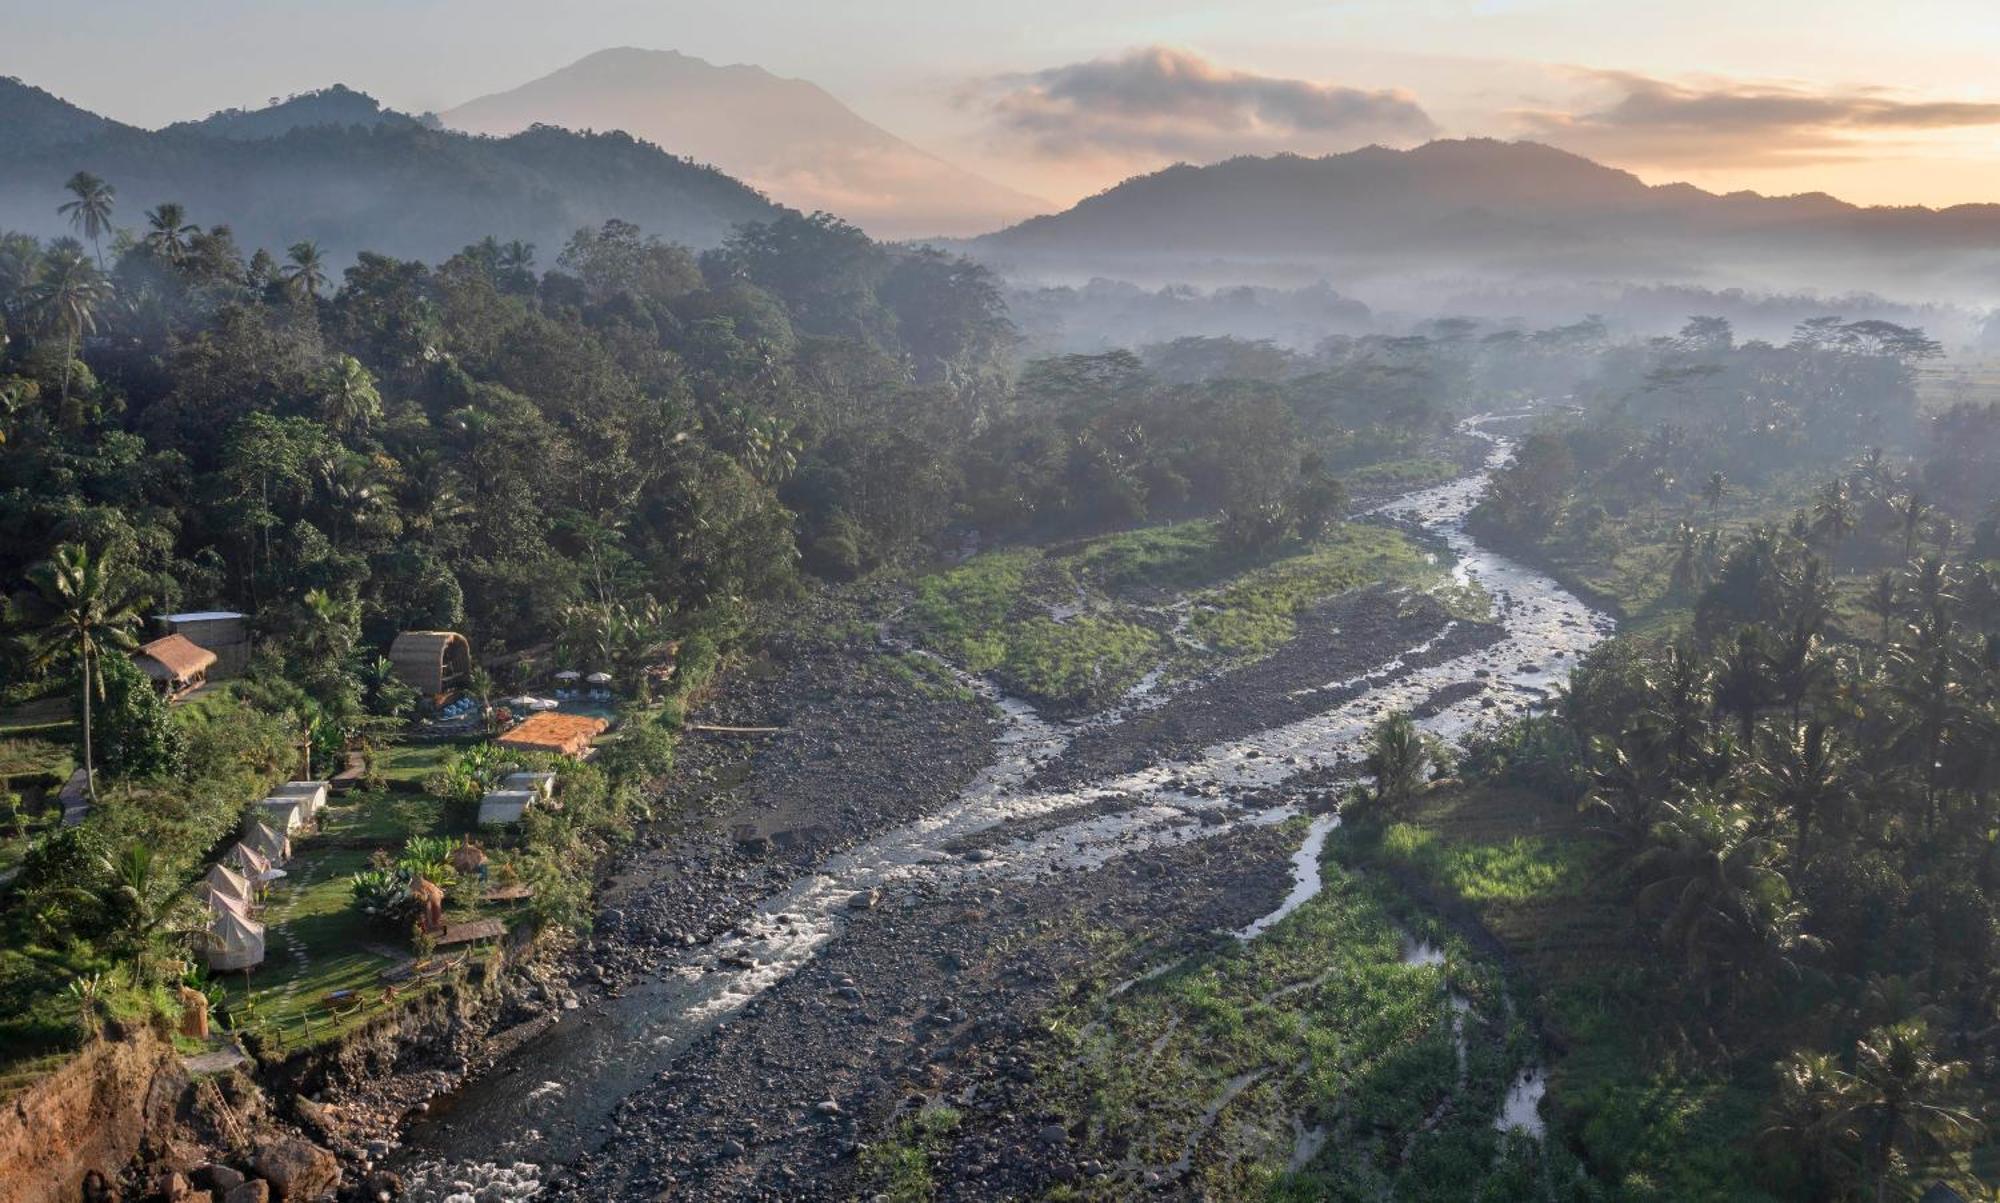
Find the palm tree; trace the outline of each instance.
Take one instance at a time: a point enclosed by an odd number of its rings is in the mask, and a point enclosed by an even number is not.
[[[1675,597],[1690,597],[1706,585],[1700,534],[1692,523],[1682,521],[1677,524],[1670,568],[1669,589]]]
[[[1873,1030],[1856,1045],[1856,1070],[1851,1076],[1847,1112],[1868,1142],[1867,1156],[1875,1163],[1875,1199],[1880,1203],[1888,1198],[1889,1182],[1899,1166],[1913,1170],[1935,1154],[1968,1144],[1977,1134],[1981,1126],[1971,1114],[1948,1103],[1954,1085],[1968,1070],[1966,1063],[1937,1060],[1924,1027],[1915,1023],[1897,1023]]]
[[[1763,755],[1752,766],[1751,789],[1775,814],[1790,817],[1794,832],[1791,858],[1792,874],[1796,879],[1808,859],[1808,846],[1813,826],[1829,805],[1845,795],[1849,756],[1824,722],[1797,723],[1772,737]]]
[[[72,365],[82,336],[95,330],[97,311],[111,296],[110,285],[96,268],[79,251],[52,255],[46,264],[31,293],[30,304],[46,326],[62,333],[66,348],[61,379],[61,408],[67,416]]]
[[[1711,472],[1702,485],[1701,494],[1708,506],[1709,511],[1712,516],[1726,495],[1729,486],[1725,474],[1718,470]]]
[[[289,265],[281,274],[295,296],[316,300],[319,292],[327,283],[323,256],[315,241],[306,240],[293,244],[288,251]]]
[[[1850,1151],[1860,1143],[1852,1119],[1853,1081],[1832,1054],[1799,1051],[1779,1065],[1779,1090],[1767,1113],[1767,1122],[1759,1135],[1765,1143],[1796,1155],[1813,1198],[1839,1197],[1842,1186],[1858,1172]]]
[[[1650,722],[1634,723],[1617,742],[1600,736],[1592,744],[1596,764],[1591,785],[1580,808],[1601,817],[1599,830],[1610,837],[1622,857],[1633,862],[1644,852],[1672,776],[1672,767],[1668,760],[1668,742]]]
[[[1767,674],[1768,660],[1759,642],[1755,628],[1747,626],[1740,630],[1734,647],[1721,663],[1713,693],[1716,709],[1737,718],[1743,742],[1750,743],[1758,711],[1769,701],[1770,689]]]
[[[144,981],[146,959],[156,933],[180,919],[187,910],[185,899],[166,872],[164,863],[149,845],[134,842],[117,856],[101,855],[98,864],[111,883],[111,896],[117,900],[117,924],[122,941],[133,960],[136,976]]]
[[[1411,716],[1405,712],[1395,712],[1384,719],[1373,729],[1363,767],[1375,780],[1373,795],[1376,805],[1383,813],[1392,815],[1403,809],[1423,785],[1431,757],[1429,748]]]
[[[178,266],[183,262],[189,249],[189,238],[199,232],[199,227],[186,221],[184,206],[175,202],[163,202],[146,214],[150,228],[144,239],[145,244],[157,255],[170,264]]]
[[[1931,507],[1918,490],[1912,490],[1893,499],[1890,504],[1898,519],[1903,534],[1904,556],[1907,561],[1913,555],[1914,543],[1931,511]]]
[[[109,228],[115,205],[115,189],[105,181],[86,171],[77,171],[64,186],[76,198],[59,206],[58,213],[68,217],[72,226],[91,242],[100,270],[102,270],[101,237]]]
[[[326,372],[323,384],[323,412],[328,425],[342,433],[365,428],[382,413],[381,399],[372,377],[364,365],[352,355],[341,354]]]
[[[1832,571],[1841,542],[1854,531],[1857,521],[1851,495],[1844,480],[1835,479],[1826,484],[1815,504],[1813,523],[1814,532],[1827,544],[1829,571]]]
[[[1902,600],[1900,587],[1895,573],[1884,570],[1873,579],[1863,599],[1864,606],[1881,620],[1880,642],[1885,647],[1889,644],[1892,621],[1902,613]]]
[[[1705,728],[1705,718],[1712,706],[1713,672],[1703,657],[1676,643],[1668,647],[1662,662],[1662,672],[1650,682],[1653,699],[1646,713],[1663,728],[1670,755],[1675,764],[1686,766],[1692,762]]]
[[[29,664],[39,672],[68,654],[77,657],[81,674],[82,749],[88,796],[94,805],[97,800],[92,747],[92,702],[102,691],[102,680],[93,676],[103,651],[125,651],[137,646],[131,629],[138,624],[143,598],[135,584],[108,553],[95,553],[79,543],[58,546],[49,560],[30,571],[28,578],[33,590],[15,601],[16,621],[25,629],[24,644]]]
[[[1704,983],[1704,1000],[1711,1000],[1714,977],[1721,968],[1742,964],[1746,956],[1783,947],[1796,914],[1785,905],[1790,890],[1782,874],[1770,866],[1777,848],[1753,830],[1748,814],[1707,791],[1692,791],[1678,803],[1666,803],[1667,816],[1655,828],[1654,843],[1634,866],[1650,883],[1636,895],[1640,910],[1660,918],[1660,942],[1680,955],[1693,976]]]

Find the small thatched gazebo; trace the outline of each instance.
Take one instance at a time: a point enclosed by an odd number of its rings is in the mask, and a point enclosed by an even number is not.
[[[171,701],[180,699],[206,683],[208,670],[218,662],[215,653],[197,645],[182,635],[171,634],[139,646],[134,655],[134,662],[153,683],[156,690]]]
[[[390,646],[389,655],[396,678],[414,689],[425,698],[436,701],[467,683],[472,668],[469,642],[459,633],[447,631],[406,631],[397,635]]]

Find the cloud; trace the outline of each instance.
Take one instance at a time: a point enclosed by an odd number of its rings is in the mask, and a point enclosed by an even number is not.
[[[1812,90],[1789,84],[1724,80],[1678,83],[1626,72],[1586,71],[1578,73],[1600,98],[1592,108],[1518,110],[1511,114],[1525,133],[1578,152],[1617,161],[1686,166],[1795,166],[1875,157],[1885,142],[1903,141],[1926,133],[2000,125],[2000,104],[1912,99],[1883,89],[1858,89],[1844,93]]]
[[[997,128],[1050,158],[1159,155],[1199,159],[1284,150],[1317,153],[1349,149],[1372,141],[1405,142],[1431,137],[1437,128],[1413,97],[1399,90],[1375,91],[1225,69],[1187,51],[1152,46],[1115,58],[1099,59],[989,80],[969,96],[986,107]]]

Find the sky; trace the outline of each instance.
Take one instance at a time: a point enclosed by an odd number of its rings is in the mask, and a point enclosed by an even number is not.
[[[142,0],[0,0],[0,75],[13,74],[95,111],[149,128],[340,81],[407,111],[439,110],[525,82],[607,46],[672,49],[720,63],[746,62],[821,84],[867,118],[943,157],[1021,190],[1062,204],[1173,161],[1209,162],[1236,153],[1332,153],[1371,143],[1406,146],[1434,137],[1536,138],[1635,172],[1650,182],[1685,180],[1716,191],[1826,192],[1863,203],[1937,205],[2000,199],[2000,3],[1910,0],[1894,6],[1837,0],[1360,0],[1313,4],[1258,0],[1202,4],[1155,0],[789,0],[188,0],[170,6]]]

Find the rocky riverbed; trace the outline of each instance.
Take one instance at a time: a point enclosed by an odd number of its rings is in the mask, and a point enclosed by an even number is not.
[[[1534,702],[1559,668],[1610,626],[1546,578],[1476,547],[1462,529],[1480,483],[1476,476],[1389,502],[1384,518],[1416,522],[1455,553],[1459,577],[1495,598],[1495,623],[1456,621],[1434,599],[1377,589],[1344,596],[1302,616],[1298,637],[1269,660],[1140,700],[1096,720],[1055,724],[977,681],[943,688],[882,671],[897,646],[862,636],[782,644],[697,717],[720,726],[777,726],[777,733],[691,738],[670,799],[682,820],[651,834],[606,890],[604,918],[576,964],[583,1000],[545,1033],[438,1105],[410,1131],[405,1166],[419,1198],[504,1197],[549,1190],[563,1197],[828,1198],[863,1185],[863,1147],[891,1136],[906,1110],[944,1100],[980,1111],[979,1139],[953,1144],[945,1190],[967,1199],[1039,1189],[1093,1172],[1067,1157],[1064,1136],[1011,1107],[1028,1065],[1024,1037],[1083,982],[1196,948],[1267,913],[1288,890],[1300,832],[1284,820],[1326,803],[1351,769],[1360,737],[1383,712],[1404,707],[1445,735]]]

